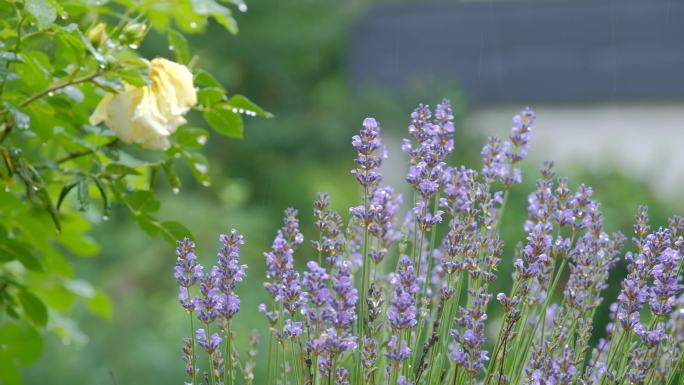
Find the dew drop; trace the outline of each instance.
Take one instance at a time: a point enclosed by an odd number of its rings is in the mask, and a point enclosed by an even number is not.
[[[192,29],[196,29],[197,27],[197,23],[195,22],[191,22],[190,24],[190,28]]]
[[[248,6],[244,3],[240,3],[238,6],[238,10],[242,12],[246,12],[248,10]]]
[[[195,169],[199,172],[203,174],[206,174],[208,170],[207,166],[203,164],[199,163],[195,163],[194,166]]]
[[[180,188],[176,187],[173,187],[172,189],[172,193],[174,194],[178,194],[180,192]]]
[[[50,91],[47,95],[51,97],[54,96],[54,92]]]
[[[202,145],[206,144],[207,140],[207,136],[202,135],[197,137],[197,143],[201,145]]]
[[[129,44],[129,48],[134,49],[134,50],[138,48],[138,45],[133,43],[131,44]]]
[[[109,216],[105,215],[103,215],[102,219],[103,221],[107,221],[109,220]]]
[[[170,51],[174,51],[174,46],[173,45],[169,45],[168,48]]]

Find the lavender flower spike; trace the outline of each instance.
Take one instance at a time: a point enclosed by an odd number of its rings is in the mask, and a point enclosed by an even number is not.
[[[386,152],[379,135],[381,130],[380,126],[374,118],[366,118],[363,122],[363,129],[356,135],[352,139],[352,145],[356,148],[358,153],[355,161],[359,167],[351,171],[359,184],[365,188],[370,189],[376,187],[382,179],[379,168],[384,158],[386,158]]]

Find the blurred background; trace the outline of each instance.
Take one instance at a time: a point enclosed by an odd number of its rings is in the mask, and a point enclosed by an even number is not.
[[[249,120],[243,141],[213,136],[207,148],[214,185],[208,188],[194,184],[189,174],[179,195],[162,185],[162,218],[182,221],[196,236],[202,261],[210,263],[218,246],[218,234],[235,227],[246,236],[243,260],[249,265],[248,280],[239,288],[243,307],[237,321],[237,342],[244,347],[251,328],[265,329],[266,321],[255,310],[266,294],[261,287],[264,267],[262,252],[267,250],[286,206],[299,208],[305,236],[312,235],[311,204],[318,190],[331,193],[333,207],[346,216],[348,207],[359,200],[350,172],[355,154],[349,141],[367,115],[379,119],[390,156],[385,172],[387,182],[400,186],[406,167],[399,146],[413,109],[419,102],[433,106],[444,97],[451,98],[457,121],[457,149],[451,163],[479,167],[479,150],[488,134],[508,135],[511,116],[528,104],[538,113],[529,159],[524,162],[524,183],[513,189],[502,230],[507,249],[495,291],[509,290],[512,246],[524,237],[522,228],[527,201],[543,159],[555,159],[558,173],[567,175],[575,188],[580,182],[593,186],[596,198],[602,202],[608,230],[631,234],[632,218],[639,204],[649,204],[653,226],[664,224],[669,214],[683,214],[684,170],[684,46],[684,3],[679,1],[543,1],[457,2],[328,0],[248,1],[249,11],[236,15],[241,32],[233,37],[217,27],[189,42],[200,58],[200,65],[215,74],[230,92],[243,93],[276,115],[274,119]],[[28,384],[179,384],[184,378],[180,342],[189,326],[176,298],[177,288],[172,276],[174,250],[161,239],[148,239],[123,213],[95,226],[94,234],[104,250],[99,257],[75,262],[80,274],[98,283],[111,294],[115,307],[113,318],[104,321],[82,313],[83,336],[64,342],[51,334],[40,362],[25,373]],[[597,314],[597,338],[603,333],[608,305],[615,297],[625,266],[614,270],[605,304]],[[149,56],[170,56],[165,38],[151,34],[141,48]],[[297,261],[307,261],[309,248],[303,247]]]

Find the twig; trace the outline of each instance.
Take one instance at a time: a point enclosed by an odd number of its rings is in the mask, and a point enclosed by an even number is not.
[[[65,81],[60,82],[52,86],[29,97],[20,104],[21,107],[25,107],[36,100],[50,93],[68,86],[82,83],[90,81],[100,75],[99,70],[93,73],[79,78],[69,79]]]

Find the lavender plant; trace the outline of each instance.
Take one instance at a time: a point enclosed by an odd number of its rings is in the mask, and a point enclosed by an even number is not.
[[[545,162],[535,189],[528,197],[528,217],[523,226],[527,236],[512,256],[504,256],[499,227],[511,187],[522,182],[518,163],[526,157],[536,116],[528,107],[515,116],[508,140],[490,136],[482,150],[482,170],[446,164],[454,148],[453,112],[445,99],[432,111],[422,104],[412,113],[408,136],[401,148],[411,159],[406,179],[412,190],[405,219],[399,217],[402,198],[390,187],[382,186],[381,164],[386,155],[377,120],[368,117],[351,143],[357,151],[353,173],[362,193],[359,205],[351,208],[346,229],[340,214],[330,209],[328,194],[320,194],[314,204],[313,219],[318,235],[311,243],[313,256],[301,274],[295,267],[295,252],[303,247],[304,237],[299,228],[298,211],[287,208],[284,221],[265,257],[267,268],[265,287],[271,303],[259,305],[270,331],[266,377],[256,381],[265,384],[343,385],[347,384],[562,385],[673,384],[676,379],[684,380],[684,298],[681,281],[684,219],[674,215],[667,226],[651,230],[646,207],[639,208],[632,240],[637,251],[622,253],[625,237],[618,233],[609,234],[604,227],[600,204],[592,198],[592,188],[581,184],[573,193],[566,178],[555,176],[552,162]],[[192,241],[178,242],[176,273],[182,306],[189,313],[192,331],[183,344],[186,370],[192,384],[253,384],[257,337],[251,336],[247,364],[241,365],[232,344],[231,323],[240,306],[234,287],[244,278],[245,266],[238,264],[238,252],[243,239],[235,231],[223,237],[217,264],[206,273],[197,262]],[[611,315],[605,338],[593,345],[595,311],[602,301],[611,268],[623,258],[629,266]],[[490,293],[502,257],[513,259],[513,285],[508,293]],[[201,372],[197,364],[200,350],[206,352],[209,369]],[[491,319],[487,314],[502,314]]]

